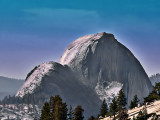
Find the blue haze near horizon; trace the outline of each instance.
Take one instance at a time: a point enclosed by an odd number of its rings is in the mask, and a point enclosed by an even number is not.
[[[91,0],[82,0],[78,1],[72,0],[13,0],[0,0],[0,76],[4,76],[16,78],[20,78],[24,79],[29,71],[35,66],[44,62],[53,61],[58,61],[67,46],[73,41],[79,37],[83,36],[87,34],[94,34],[100,32],[104,32],[113,33],[116,39],[130,49],[142,64],[148,75],[151,75],[160,72],[160,6],[160,0]]]

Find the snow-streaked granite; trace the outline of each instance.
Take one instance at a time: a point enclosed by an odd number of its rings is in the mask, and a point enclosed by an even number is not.
[[[107,103],[111,103],[112,99],[117,96],[120,90],[121,90],[123,86],[124,85],[116,81],[113,81],[109,83],[108,84],[105,88],[103,85],[103,83],[100,83],[98,82],[96,87],[95,88],[96,93],[99,95],[101,100],[103,101],[105,99]]]
[[[53,67],[53,62],[47,62],[49,63],[44,63],[38,66],[36,70],[31,74],[23,85],[18,91],[16,95],[17,96],[22,97],[27,94],[31,94],[36,88],[37,87],[39,87],[41,83],[42,79],[44,76],[44,75],[48,74],[49,70],[51,70]]]

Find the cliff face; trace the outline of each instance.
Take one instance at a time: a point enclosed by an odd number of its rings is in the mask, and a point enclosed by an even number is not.
[[[118,91],[122,88],[123,88],[128,99],[128,103],[132,99],[135,94],[137,94],[141,101],[142,100],[144,96],[148,95],[152,87],[151,83],[146,73],[140,63],[130,51],[123,45],[116,40],[112,34],[102,33],[97,33],[99,34],[85,36],[80,38],[75,41],[70,45],[68,47],[60,60],[60,63],[64,65],[68,65],[70,68],[81,76],[80,79],[83,83],[85,85],[95,90],[100,97],[102,99],[106,98],[109,102],[113,96],[117,95]]]

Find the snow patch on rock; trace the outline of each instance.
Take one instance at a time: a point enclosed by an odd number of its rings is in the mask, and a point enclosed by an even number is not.
[[[29,93],[29,94],[33,93],[35,89],[39,86],[40,86],[41,82],[41,81],[45,74],[46,75],[49,71],[49,70],[53,68],[53,62],[48,62],[50,63],[44,63],[38,66],[38,68],[28,77],[26,81],[17,93],[16,96],[22,97],[27,94]]]
[[[98,82],[96,87],[95,88],[96,93],[97,93],[102,101],[105,99],[107,103],[111,103],[112,99],[116,96],[117,96],[120,90],[121,90],[123,86],[124,85],[116,81],[113,81],[109,83],[107,84],[109,85],[105,86]]]

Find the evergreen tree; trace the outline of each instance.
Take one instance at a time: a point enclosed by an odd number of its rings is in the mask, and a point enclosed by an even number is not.
[[[105,117],[106,113],[107,115],[108,110],[108,106],[104,98],[102,105],[101,104],[100,115],[103,117]]]
[[[123,109],[119,111],[118,114],[117,119],[120,120],[127,120],[128,118],[127,110],[125,109]]]
[[[114,97],[110,106],[110,112],[114,117],[115,120],[115,116],[118,110],[117,102],[115,97]]]
[[[53,116],[54,120],[66,120],[67,118],[67,110],[68,112],[67,106],[65,102],[63,104],[61,97],[58,95],[56,95],[53,100],[53,113],[54,111]]]
[[[131,99],[130,107],[128,108],[132,109],[136,107],[137,107],[139,100],[136,94],[133,99],[133,102]]]
[[[148,97],[144,98],[144,102],[153,102],[155,100],[160,100],[160,82],[158,83],[156,83],[155,86],[152,91],[149,95]]]
[[[87,120],[95,120],[94,116],[92,116]]]
[[[83,120],[84,118],[83,114],[84,110],[79,104],[75,109],[74,112],[74,119],[72,120]]]
[[[67,107],[66,103],[62,101],[61,97],[58,95],[54,96],[56,97],[52,97],[51,95],[49,103],[47,102],[45,103],[43,108],[42,110],[41,119],[39,120],[66,120],[67,118]]]
[[[135,108],[134,102],[131,100],[129,108],[131,109]]]
[[[48,102],[46,102],[43,107],[40,120],[50,120],[50,107]]]
[[[52,96],[51,95],[49,103],[50,107],[50,118],[53,120],[54,108],[55,107],[54,104],[54,97]]]
[[[71,104],[70,106],[68,115],[68,119],[70,120],[73,120],[73,112]]]
[[[143,115],[146,116],[147,114],[147,109],[145,104],[142,110]]]
[[[118,94],[117,100],[118,110],[120,110],[124,108],[125,108],[126,103],[127,105],[125,95],[122,89],[121,89]]]
[[[136,120],[147,120],[150,116],[151,115],[147,115],[147,110],[146,105],[145,105],[142,110],[142,112],[141,110],[137,116]]]

